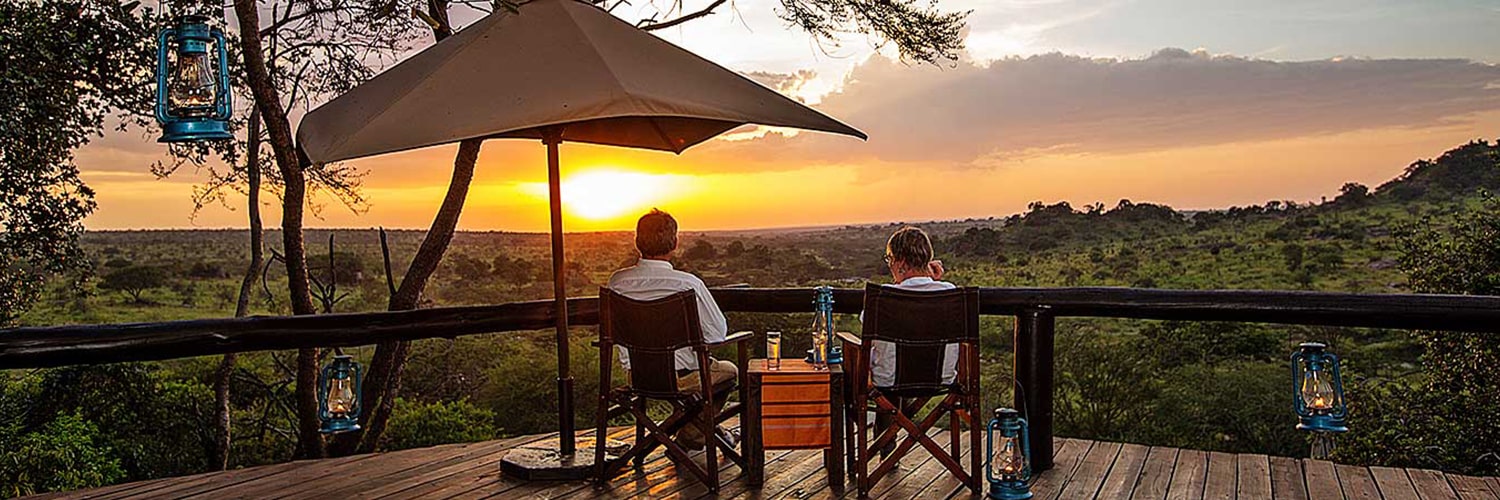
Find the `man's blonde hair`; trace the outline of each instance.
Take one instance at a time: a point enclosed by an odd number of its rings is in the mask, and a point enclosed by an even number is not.
[[[905,226],[894,232],[888,241],[886,251],[888,257],[893,262],[899,262],[914,268],[924,268],[933,259],[934,251],[929,237],[922,229],[912,226]]]

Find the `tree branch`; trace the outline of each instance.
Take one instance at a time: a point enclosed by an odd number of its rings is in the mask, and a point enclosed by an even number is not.
[[[729,0],[715,0],[712,4],[701,10],[664,22],[647,24],[639,28],[645,31],[651,31],[668,28],[682,24],[689,21],[709,15],[716,9]]]

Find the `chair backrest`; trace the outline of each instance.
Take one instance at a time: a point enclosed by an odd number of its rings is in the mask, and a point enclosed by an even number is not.
[[[942,386],[944,357],[947,344],[967,344],[976,349],[979,337],[979,290],[976,286],[934,291],[916,291],[869,283],[866,287],[864,298],[864,316],[861,336],[866,346],[876,340],[891,342],[896,346],[895,389],[913,389],[938,387]]]
[[[672,397],[678,395],[675,351],[682,348],[694,348],[696,352],[706,352],[695,296],[693,290],[686,290],[653,300],[638,300],[627,297],[607,288],[600,288],[600,333],[602,346],[617,345],[625,347],[630,366],[631,389],[644,395],[659,397]]]

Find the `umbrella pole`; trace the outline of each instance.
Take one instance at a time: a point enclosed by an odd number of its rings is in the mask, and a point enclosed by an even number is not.
[[[550,216],[551,224],[551,246],[556,317],[555,323],[557,347],[559,434],[560,451],[562,455],[573,455],[576,447],[575,439],[573,394],[574,382],[570,373],[570,345],[568,333],[568,315],[563,246],[563,232],[561,210],[559,146],[561,139],[560,130],[549,129],[543,133],[547,148]]]
[[[561,127],[549,127],[543,130],[543,139],[548,151],[549,198],[551,225],[552,262],[554,274],[555,325],[557,346],[559,435],[555,443],[549,439],[517,447],[508,452],[501,462],[501,469],[504,474],[526,480],[581,480],[594,471],[595,453],[593,446],[578,447],[574,421],[574,381],[570,374],[570,367],[565,262],[563,251],[559,159],[559,145],[561,141]],[[623,447],[622,443],[608,442],[611,447]],[[606,452],[605,460],[614,459]]]

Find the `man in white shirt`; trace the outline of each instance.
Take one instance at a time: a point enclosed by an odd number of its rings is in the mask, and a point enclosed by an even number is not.
[[[654,300],[685,290],[694,290],[704,339],[708,343],[724,342],[727,334],[727,321],[702,280],[691,274],[673,269],[669,259],[677,247],[677,223],[672,216],[654,208],[638,220],[635,242],[641,257],[635,266],[616,271],[608,280],[608,288],[624,296],[639,300]],[[675,352],[675,364],[678,371],[678,388],[685,392],[699,390],[698,361],[691,349],[683,348]],[[736,379],[738,367],[729,361],[711,359],[710,374],[711,382],[715,387]],[[696,426],[690,425],[678,432],[677,439],[687,449],[701,449],[706,441]],[[617,345],[621,364],[629,373],[630,365],[627,350]],[[725,401],[717,401],[721,408]]]

